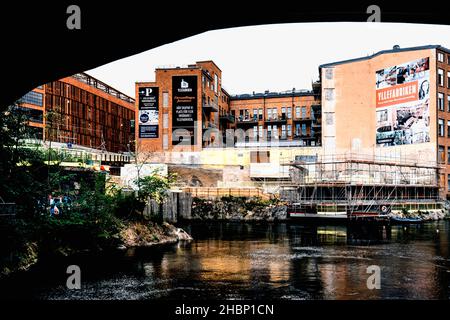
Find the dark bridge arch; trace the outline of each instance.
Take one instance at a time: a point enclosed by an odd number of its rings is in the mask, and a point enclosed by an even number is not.
[[[49,1],[45,4],[41,1],[29,4],[13,0],[2,12],[0,22],[2,45],[2,77],[3,89],[0,98],[0,107],[4,107],[38,85],[86,70],[175,41],[207,31],[224,28],[276,23],[352,21],[359,22],[366,21],[369,16],[366,12],[367,7],[374,3],[356,4],[343,4],[340,0],[330,4],[315,0],[308,4],[304,1],[292,2],[277,1],[272,3],[248,4],[244,7],[243,1],[209,1],[201,2],[191,0],[187,1],[161,1],[157,4],[153,1],[101,1]],[[442,2],[428,2],[425,7],[414,6],[392,1],[388,4],[378,4],[381,8],[383,22],[396,22],[450,24],[450,18],[446,10],[442,9]],[[67,30],[66,23],[68,16],[65,11],[70,4],[78,4],[81,9],[81,30]]]

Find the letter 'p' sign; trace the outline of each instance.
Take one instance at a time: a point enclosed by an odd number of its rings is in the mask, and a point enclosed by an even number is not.
[[[367,267],[366,273],[371,274],[368,278],[367,281],[367,288],[370,290],[377,289],[381,289],[381,272],[380,267],[375,265],[370,265],[372,266]]]
[[[67,278],[66,285],[68,289],[77,289],[77,290],[81,289],[81,271],[79,266],[75,265],[69,265],[67,269],[66,273],[71,275]]]

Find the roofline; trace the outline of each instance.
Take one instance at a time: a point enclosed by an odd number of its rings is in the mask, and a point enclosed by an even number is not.
[[[202,69],[198,66],[194,66],[194,65],[190,67],[189,66],[185,66],[181,67],[182,66],[172,67],[159,67],[155,68],[155,72],[157,70],[182,70],[195,69],[197,70]]]
[[[250,100],[254,99],[275,98],[297,97],[306,96],[315,96],[314,92],[311,90],[306,91],[306,90],[303,92],[271,92],[267,93],[247,94],[242,94],[234,95],[230,96],[230,100],[236,101],[237,100]]]
[[[221,86],[221,91],[226,95],[229,97],[231,97],[231,96],[227,91],[226,89]]]
[[[72,78],[78,81],[86,84],[91,87],[104,92],[109,95],[117,98],[121,100],[126,102],[133,103],[135,102],[135,98],[128,96],[130,95],[124,94],[124,93],[109,85],[103,81],[98,79],[98,78],[92,76],[86,72],[79,72],[68,77]],[[85,76],[94,80],[98,83],[99,83],[108,88],[108,91],[105,91],[100,88],[97,87],[90,83],[86,83],[81,80],[76,76],[80,75]],[[119,95],[117,96],[109,92],[109,90],[115,92]],[[122,96],[125,98],[127,99],[123,99]]]
[[[222,71],[213,60],[206,60],[202,61],[197,61],[196,64],[201,63],[205,63],[209,62],[213,63],[216,68],[221,72],[222,72]]]
[[[324,68],[350,63],[368,60],[380,55],[385,54],[401,52],[410,51],[414,51],[432,49],[437,49],[447,52],[445,53],[450,53],[450,49],[448,49],[440,45],[427,45],[425,46],[420,46],[404,48],[384,50],[378,52],[369,56],[345,60],[319,65],[319,69]]]

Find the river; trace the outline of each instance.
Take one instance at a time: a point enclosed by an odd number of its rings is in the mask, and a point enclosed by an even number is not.
[[[181,226],[194,237],[195,242],[110,252],[94,255],[87,253],[61,259],[43,260],[29,271],[15,276],[2,283],[0,289],[0,299],[199,299],[275,299],[288,300],[323,299],[450,299],[450,264],[449,245],[450,221],[440,221],[417,225],[382,227],[351,227],[334,225],[302,225],[291,223],[238,223],[234,222],[208,223],[189,223]],[[79,291],[66,289],[67,266],[71,264],[80,266],[82,287]],[[372,265],[380,266],[380,289],[367,289],[367,268]]]

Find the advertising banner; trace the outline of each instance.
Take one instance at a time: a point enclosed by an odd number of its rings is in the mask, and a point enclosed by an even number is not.
[[[159,87],[141,87],[138,92],[139,92],[138,108],[139,126],[139,138],[158,138],[159,126]]]
[[[186,144],[194,145],[196,142],[194,138],[195,136],[195,124],[197,120],[197,76],[174,76],[172,79],[172,144],[176,145],[181,143]]]
[[[421,143],[430,142],[429,90],[430,90],[429,58],[427,57],[377,71],[376,76],[376,142],[377,146],[390,146]]]

